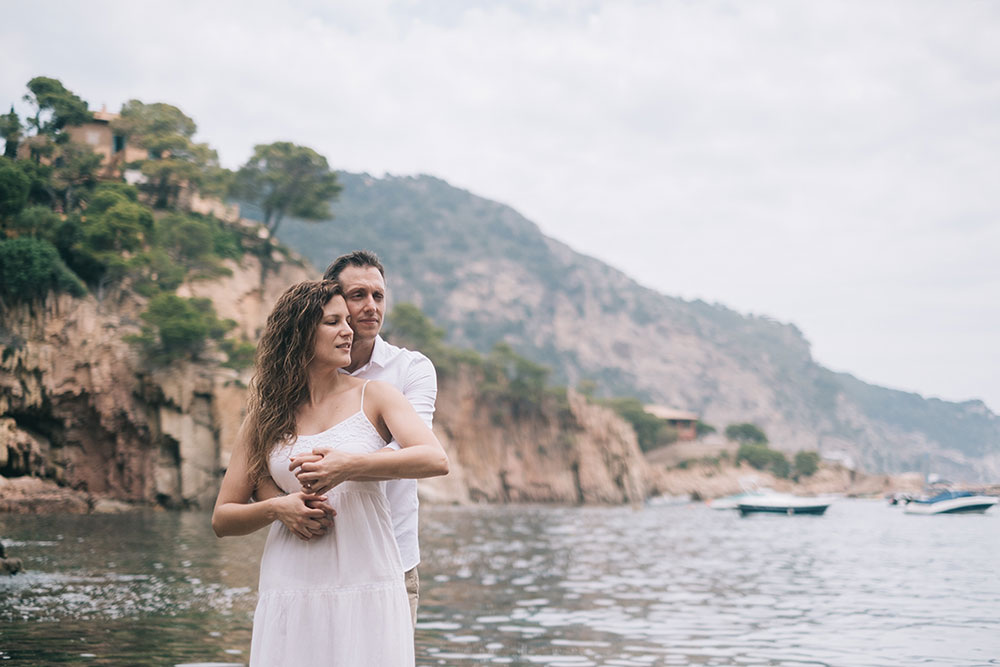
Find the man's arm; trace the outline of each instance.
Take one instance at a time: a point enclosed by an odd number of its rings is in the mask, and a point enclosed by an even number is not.
[[[304,487],[314,493],[324,493],[340,483],[351,480],[374,480],[404,478],[418,479],[448,474],[448,457],[437,438],[398,389],[387,383],[380,382],[369,385],[368,389],[372,411],[370,418],[384,439],[393,434],[402,448],[397,451],[362,453],[350,453],[334,449],[324,452],[321,458],[311,455],[292,457],[290,468],[297,469],[295,474]]]
[[[290,466],[299,477],[305,471],[320,473],[319,478],[312,480],[312,488],[327,490],[337,483],[350,480],[357,481],[377,481],[400,478],[399,474],[377,475],[373,471],[390,469],[380,465],[368,466],[369,472],[344,477],[348,462],[342,455],[333,450],[318,449],[309,454],[294,458]],[[401,391],[429,430],[432,426],[437,390],[437,378],[435,369],[431,361],[422,354],[418,354],[411,362],[407,370]],[[420,478],[445,474],[435,469],[424,471],[416,471],[411,468],[411,472],[404,476],[410,478]],[[395,438],[382,449],[369,456],[397,452],[402,448]],[[310,464],[303,469],[303,464]]]
[[[410,363],[401,391],[427,426],[432,429],[435,409],[437,386],[437,380],[436,371],[431,361],[425,355],[421,354]],[[400,445],[394,440],[385,446],[394,450],[400,450]]]

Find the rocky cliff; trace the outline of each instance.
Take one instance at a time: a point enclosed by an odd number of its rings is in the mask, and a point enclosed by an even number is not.
[[[210,506],[217,491],[219,472],[228,459],[228,449],[242,416],[246,374],[222,367],[210,350],[197,361],[178,362],[163,369],[149,370],[125,336],[139,333],[145,299],[126,288],[110,290],[102,299],[50,294],[45,301],[4,308],[0,330],[0,476],[8,478],[27,476],[46,479],[93,496],[177,506]],[[272,302],[288,284],[308,278],[311,272],[301,264],[285,262],[265,272],[258,257],[247,255],[239,262],[226,262],[233,274],[210,282],[192,282],[178,290],[185,295],[211,296],[219,315],[236,319],[244,332],[253,336],[262,325]]]
[[[209,349],[198,360],[177,362],[165,367],[151,369],[125,337],[138,333],[146,300],[129,289],[115,289],[99,300],[52,294],[43,302],[6,308],[0,328],[0,511],[88,511],[109,498],[176,507],[211,507],[243,414],[249,371],[240,372],[221,366],[222,355]],[[481,393],[481,368],[461,366],[441,379],[435,427],[452,460],[449,477],[421,482],[421,497],[430,502],[495,502],[636,503],[646,498],[649,471],[631,428],[609,409],[590,404],[579,395],[550,396],[526,408]],[[316,271],[296,262],[282,262],[264,271],[258,258],[247,254],[240,262],[228,261],[229,277],[183,284],[179,295],[211,298],[219,317],[235,319],[239,333],[255,341],[274,301],[289,284],[315,276]]]
[[[441,377],[435,419],[435,432],[450,455],[451,471],[447,477],[420,481],[420,491],[422,499],[434,502],[552,502],[588,504],[603,503],[637,503],[645,500],[650,472],[631,427],[609,409],[592,404],[571,389],[565,397],[549,396],[527,408],[483,394],[479,389],[482,383],[476,368],[463,367],[453,376]]]

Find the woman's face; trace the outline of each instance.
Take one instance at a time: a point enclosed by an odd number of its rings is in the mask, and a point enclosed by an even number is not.
[[[318,325],[315,338],[313,364],[317,363],[341,368],[349,365],[351,360],[350,356],[353,334],[350,324],[347,305],[343,297],[338,295],[331,298],[324,308],[322,317]]]

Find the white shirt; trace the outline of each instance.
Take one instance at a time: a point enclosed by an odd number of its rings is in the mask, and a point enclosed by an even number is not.
[[[392,345],[377,335],[369,362],[354,371],[351,376],[386,382],[400,390],[430,429],[432,425],[437,388],[436,372],[431,361],[421,353]],[[417,479],[399,479],[386,482],[386,494],[389,502],[395,536],[400,552],[404,572],[416,567],[420,561],[418,538],[418,512]],[[387,445],[400,450],[399,444],[394,441]]]

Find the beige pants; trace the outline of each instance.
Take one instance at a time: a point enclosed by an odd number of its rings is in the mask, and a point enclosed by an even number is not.
[[[416,626],[416,619],[419,597],[419,577],[416,566],[404,573],[405,586],[408,595],[411,612],[411,618],[415,629]]]

